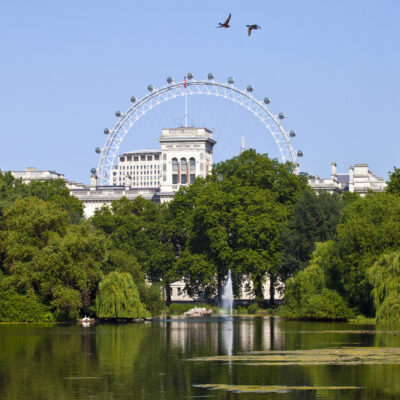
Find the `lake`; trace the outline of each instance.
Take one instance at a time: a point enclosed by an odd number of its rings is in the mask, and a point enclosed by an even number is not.
[[[346,323],[325,323],[286,321],[277,317],[235,317],[191,320],[175,318],[155,321],[141,324],[101,325],[88,328],[72,325],[67,326],[23,325],[0,325],[0,399],[175,399],[283,399],[400,399],[400,332],[388,332],[371,326]]]

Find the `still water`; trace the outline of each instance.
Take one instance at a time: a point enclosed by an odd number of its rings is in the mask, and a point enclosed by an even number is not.
[[[142,324],[102,325],[86,328],[76,326],[0,325],[0,399],[193,399],[197,398],[214,399],[400,399],[400,333],[375,330],[373,326],[354,325],[346,323],[318,323],[286,321],[275,317],[237,317],[231,318],[211,318],[199,320],[171,319]],[[346,351],[351,356],[343,356]]]

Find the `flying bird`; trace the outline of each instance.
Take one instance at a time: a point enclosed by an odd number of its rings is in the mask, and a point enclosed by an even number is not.
[[[247,28],[248,26],[248,36],[252,35],[251,34],[251,31],[254,30],[261,29],[261,27],[255,24],[251,25],[246,25]]]
[[[228,28],[230,27],[229,23],[231,18],[231,12],[224,23],[219,23],[219,26],[215,28]]]

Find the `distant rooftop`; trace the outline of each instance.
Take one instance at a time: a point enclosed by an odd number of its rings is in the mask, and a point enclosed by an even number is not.
[[[140,154],[157,153],[161,153],[161,150],[157,149],[154,149],[148,148],[146,149],[136,150],[128,152],[123,153],[122,155]]]

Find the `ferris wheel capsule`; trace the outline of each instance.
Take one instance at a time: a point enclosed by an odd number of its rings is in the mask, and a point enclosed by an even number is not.
[[[108,135],[110,132],[108,128],[105,128],[104,130],[104,134]]]
[[[122,114],[119,110],[115,112],[115,114],[118,118],[121,117]]]
[[[208,73],[208,80],[213,80],[214,78],[214,77],[213,73]]]
[[[298,152],[297,150],[297,156],[299,157],[303,157],[303,153],[300,149]]]
[[[94,168],[91,168],[91,172],[92,174],[96,174],[97,171],[96,168],[92,167]]]
[[[134,103],[136,102],[136,97],[134,96],[133,95],[130,99],[131,102]]]
[[[279,119],[282,120],[286,117],[285,116],[283,113],[279,113],[278,116]]]
[[[269,103],[270,105],[270,99],[267,97],[264,98],[264,103],[268,105]]]
[[[167,83],[170,84],[173,82],[173,78],[171,77],[167,77]]]
[[[249,93],[253,92],[253,87],[250,85],[248,85],[246,89]]]
[[[192,73],[187,73],[187,78],[190,80],[192,80],[194,77]]]
[[[96,147],[95,151],[98,155],[99,154],[101,153],[101,149],[98,147]]]
[[[296,136],[296,132],[293,130],[292,129],[289,133],[290,137],[295,137]]]
[[[152,92],[154,89],[153,85],[148,85],[147,89],[148,89],[149,92]]]
[[[234,84],[234,78],[230,76],[227,80],[228,84]]]

